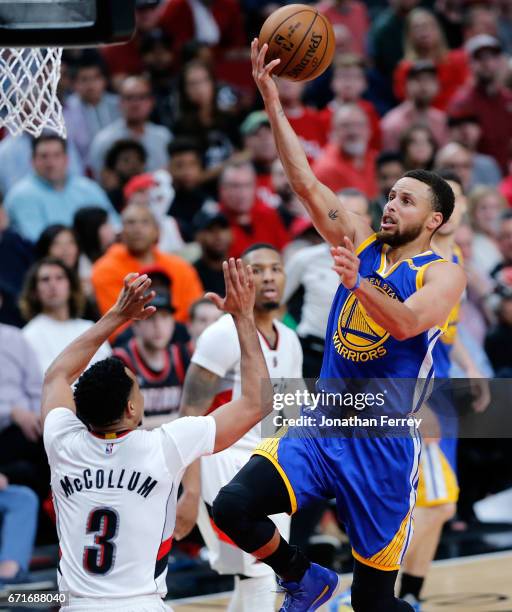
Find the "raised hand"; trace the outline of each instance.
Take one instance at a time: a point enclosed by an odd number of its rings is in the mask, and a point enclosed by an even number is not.
[[[265,66],[265,56],[269,46],[265,43],[259,50],[259,42],[256,37],[251,44],[251,52],[252,74],[258,88],[265,102],[271,100],[272,98],[279,99],[278,91],[271,74],[272,70],[280,63],[280,59],[274,59]]]
[[[112,310],[122,317],[128,320],[142,320],[146,319],[156,311],[155,307],[146,305],[156,296],[154,291],[146,293],[151,284],[151,280],[146,274],[140,275],[137,273],[130,273],[124,279],[124,285]]]
[[[255,290],[253,272],[250,266],[245,267],[241,259],[230,258],[229,261],[223,261],[223,269],[226,291],[226,297],[222,298],[218,295],[214,293],[208,293],[204,296],[209,299],[221,310],[234,316],[253,316],[253,312],[255,299]]]
[[[346,235],[344,238],[345,246],[332,247],[331,252],[334,262],[333,270],[337,272],[340,277],[340,281],[347,289],[351,290],[357,283],[359,271],[360,261],[355,252],[355,248],[351,240]]]

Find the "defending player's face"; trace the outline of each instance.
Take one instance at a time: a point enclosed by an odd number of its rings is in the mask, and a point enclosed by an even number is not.
[[[432,233],[442,219],[440,213],[434,212],[432,208],[430,187],[426,184],[415,179],[406,177],[398,180],[389,193],[388,200],[384,210],[378,235],[380,240],[394,247],[409,243],[415,239],[423,232]]]
[[[136,336],[148,350],[153,351],[167,348],[171,340],[175,327],[175,322],[171,312],[164,309],[159,309],[154,315],[143,321],[139,321],[135,323],[134,332]]]
[[[280,254],[273,250],[263,248],[249,253],[244,259],[245,264],[250,264],[254,272],[255,286],[256,291],[255,308],[261,310],[272,310],[278,308],[281,302],[284,289],[285,279],[284,268]]]
[[[63,306],[68,302],[70,295],[70,286],[69,281],[65,272],[60,266],[51,264],[41,266],[37,275],[36,292],[44,311],[50,311]]]
[[[442,236],[445,236],[453,234],[459,226],[463,217],[467,210],[467,200],[459,184],[452,181],[447,181],[453,191],[455,196],[454,209],[448,221],[440,227],[437,233]]]
[[[132,379],[133,383],[132,389],[129,398],[129,402],[131,403],[132,409],[134,413],[132,418],[136,426],[139,426],[142,422],[144,411],[144,399],[141,391],[136,377],[132,371],[129,368],[125,367],[125,371],[128,376]]]

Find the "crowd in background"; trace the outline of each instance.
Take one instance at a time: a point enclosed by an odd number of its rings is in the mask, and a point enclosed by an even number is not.
[[[150,273],[160,299],[158,323],[141,322],[113,337],[96,358],[116,353],[146,381],[147,426],[176,416],[184,375],[196,337],[219,313],[203,296],[205,291],[223,292],[222,261],[259,241],[272,244],[283,253],[288,275],[283,320],[297,329],[304,349],[304,376],[318,376],[327,314],[337,279],[330,270],[329,252],[287,181],[251,76],[248,43],[279,3],[260,0],[137,0],[135,37],[126,45],[64,52],[59,92],[67,126],[67,141],[47,132],[37,139],[4,133],[0,145],[0,380],[0,510],[11,533],[17,521],[34,526],[38,502],[50,515],[48,469],[42,445],[38,411],[43,373],[58,352],[112,306],[128,271]],[[449,170],[460,176],[468,202],[468,213],[456,235],[469,281],[460,314],[459,336],[471,353],[483,377],[512,377],[512,24],[512,0],[322,0],[315,5],[332,21],[336,37],[336,57],[325,74],[309,84],[277,81],[284,112],[300,138],[315,174],[358,214],[365,215],[377,231],[390,186],[408,169]],[[20,553],[27,563],[14,564],[0,555],[0,582],[26,569],[31,550],[29,545]],[[481,469],[473,500],[512,481],[510,472],[490,483]],[[489,445],[464,444],[469,471],[489,458]],[[499,445],[493,445],[493,462],[503,461]],[[462,519],[471,520],[470,502],[461,509]],[[25,530],[33,540],[36,527]]]

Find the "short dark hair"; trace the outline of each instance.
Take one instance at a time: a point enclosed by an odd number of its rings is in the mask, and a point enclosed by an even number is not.
[[[113,424],[121,419],[126,408],[133,385],[133,381],[126,373],[124,364],[118,357],[109,357],[91,365],[79,378],[74,390],[74,399],[78,416],[87,426],[101,427]]]
[[[67,152],[67,144],[65,139],[58,135],[54,133],[44,133],[32,141],[32,156],[34,157],[40,144],[47,142],[56,141],[61,143],[64,152]]]
[[[79,71],[94,68],[98,69],[101,72],[102,76],[106,78],[108,74],[107,66],[101,55],[96,50],[88,49],[82,53],[80,58],[75,61],[72,67],[72,73],[75,79],[77,76]]]
[[[258,243],[254,243],[244,250],[240,257],[242,260],[250,253],[258,250],[267,249],[274,251],[280,255],[281,253],[275,246],[269,243],[260,242]]]
[[[451,170],[447,169],[441,169],[436,171],[436,174],[446,181],[453,182],[459,185],[462,191],[464,191],[463,183],[459,175]]]
[[[202,159],[202,152],[201,148],[199,144],[196,140],[186,137],[179,137],[174,139],[169,143],[167,148],[169,157],[172,157],[179,154],[191,152],[196,154],[201,161]]]
[[[430,188],[432,194],[431,199],[432,209],[437,212],[441,212],[443,219],[441,226],[448,221],[453,211],[455,198],[454,193],[450,186],[445,179],[441,178],[437,173],[421,169],[409,171],[403,175],[403,178],[411,178],[427,184]]]
[[[401,153],[397,151],[382,151],[378,156],[376,160],[376,168],[379,169],[383,166],[389,163],[398,163],[404,166],[404,162],[403,157]]]
[[[142,163],[145,164],[147,160],[147,152],[144,146],[139,142],[133,139],[120,139],[115,142],[108,150],[105,157],[105,167],[110,170],[114,171],[117,162],[120,155],[126,151],[135,151],[139,156]]]
[[[103,254],[100,242],[99,234],[99,230],[101,226],[108,222],[108,214],[103,208],[92,206],[87,206],[79,209],[75,214],[73,222],[73,228],[81,250],[93,263]]]

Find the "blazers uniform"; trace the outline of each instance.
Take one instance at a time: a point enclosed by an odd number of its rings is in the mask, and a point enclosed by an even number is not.
[[[395,570],[399,567],[412,535],[412,511],[415,503],[420,451],[420,439],[418,431],[404,426],[397,437],[394,430],[377,429],[372,436],[360,437],[355,427],[322,427],[307,424],[288,429],[284,436],[265,440],[255,451],[275,464],[287,487],[293,511],[314,500],[335,497],[340,518],[350,538],[354,557],[364,564],[383,570]],[[322,370],[316,391],[324,397],[366,387],[382,392],[387,399],[380,413],[408,418],[425,402],[434,372],[432,350],[442,331],[438,326],[405,341],[398,341],[370,317],[353,293],[340,284],[334,298],[328,321]],[[361,276],[391,298],[404,301],[422,287],[425,272],[434,262],[445,261],[430,250],[388,267],[386,257],[388,246],[381,243],[374,234],[357,247]],[[308,406],[302,408],[303,415],[319,419],[323,414],[343,416],[353,411],[321,402],[313,414]]]
[[[265,564],[258,563],[254,557],[238,548],[227,536],[218,529],[211,519],[211,506],[220,489],[229,482],[250,458],[253,450],[261,440],[261,425],[258,424],[232,446],[216,454],[201,460],[202,488],[202,498],[205,503],[201,505],[198,520],[199,527],[210,553],[210,562],[213,568],[220,573],[239,574],[250,577],[273,575],[273,570]],[[204,331],[198,339],[192,362],[212,372],[221,378],[220,387],[211,407],[213,409],[231,400],[239,397],[241,393],[240,347],[232,315],[224,315]],[[273,324],[277,335],[276,345],[271,347],[263,335],[259,334],[261,348],[273,383],[281,379],[298,379],[302,377],[302,351],[297,334],[276,319]],[[283,536],[287,537],[289,533],[290,519],[285,513],[271,516]]]
[[[69,408],[56,408],[49,413],[44,424],[44,443],[51,471],[51,483],[56,514],[60,551],[58,574],[59,590],[70,592],[71,606],[65,610],[121,610],[125,612],[150,612],[170,609],[161,602],[166,593],[167,561],[175,523],[178,488],[185,468],[199,457],[213,452],[216,428],[213,417],[185,417],[150,431],[138,429],[114,434],[97,434],[90,432]]]

